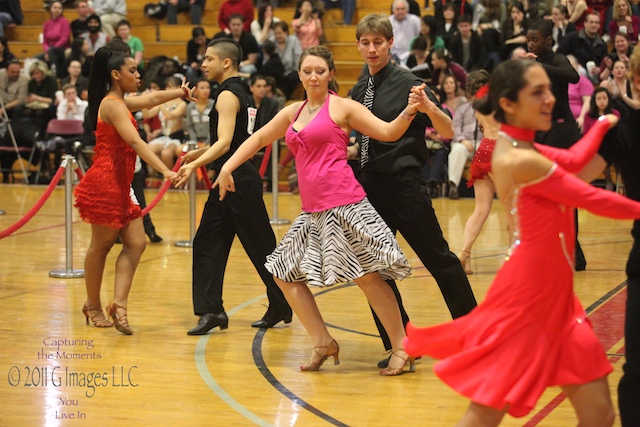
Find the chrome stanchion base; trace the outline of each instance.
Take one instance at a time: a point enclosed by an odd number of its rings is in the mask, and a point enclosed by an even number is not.
[[[291,222],[290,220],[286,219],[280,219],[274,218],[276,219],[270,219],[270,224],[275,225],[279,225],[290,224]]]
[[[193,243],[190,241],[176,241],[175,244],[175,246],[180,247],[184,247],[189,248],[193,247]]]
[[[49,277],[56,278],[84,278],[85,276],[85,271],[83,270],[55,270],[49,272]]]

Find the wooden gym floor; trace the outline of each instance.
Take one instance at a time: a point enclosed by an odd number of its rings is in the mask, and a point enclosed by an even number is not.
[[[84,279],[50,279],[49,270],[65,270],[64,188],[60,186],[33,220],[0,244],[0,426],[72,426],[76,425],[177,426],[322,426],[326,425],[361,426],[419,425],[433,427],[454,425],[469,403],[442,383],[431,370],[434,360],[425,357],[417,363],[417,372],[393,378],[379,377],[376,363],[384,354],[364,296],[353,284],[313,290],[326,321],[341,347],[341,365],[325,364],[319,372],[303,373],[297,367],[309,360],[311,343],[295,315],[292,324],[264,331],[249,327],[265,313],[266,292],[237,239],[233,246],[226,274],[225,307],[230,317],[229,329],[198,337],[186,336],[186,331],[196,324],[191,298],[191,249],[175,247],[176,240],[189,240],[189,192],[171,190],[151,213],[162,244],[149,244],[137,271],[129,301],[129,320],[136,333],[127,337],[114,330],[86,326],[81,310],[85,300]],[[624,266],[631,244],[630,221],[613,221],[580,212],[580,239],[588,262],[587,271],[575,273],[576,290],[590,316],[615,369],[609,378],[614,405],[623,362]],[[400,235],[399,240],[415,271],[400,286],[409,316],[418,325],[434,325],[450,318],[433,279]],[[508,240],[500,204],[495,202],[492,213],[474,247],[470,283],[481,301],[504,256]],[[555,387],[546,391],[530,415],[519,420],[506,416],[503,426],[574,426],[576,421],[572,408]],[[1,231],[18,221],[37,202],[45,187],[3,184],[0,188]],[[446,238],[455,253],[461,247],[463,226],[473,207],[473,199],[436,199],[433,203]],[[91,230],[74,212],[73,239],[73,268],[81,269]],[[298,195],[280,194],[278,217],[293,220],[301,208]],[[102,293],[103,305],[112,299],[116,245],[107,262]],[[208,193],[198,192],[197,203],[198,219]],[[278,239],[285,235],[288,225],[273,226]],[[151,201],[158,192],[149,190],[146,200]],[[271,214],[271,194],[264,197]]]

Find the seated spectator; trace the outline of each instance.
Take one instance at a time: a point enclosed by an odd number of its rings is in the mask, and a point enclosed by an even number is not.
[[[422,170],[422,175],[427,183],[427,190],[429,195],[432,199],[440,197],[443,186],[447,181],[447,178],[445,169],[450,149],[451,140],[443,137],[432,127],[427,127],[425,131],[425,141],[428,151],[428,158],[427,163]],[[445,98],[442,90],[434,87],[431,90],[443,107],[448,108],[440,101]]]
[[[425,38],[421,36],[418,36],[412,41],[411,48],[411,53],[407,60],[406,66],[412,73],[426,81],[431,81],[431,73],[428,59],[427,48],[427,42]]]
[[[638,39],[638,35],[640,34],[640,18],[632,14],[632,11],[628,0],[615,0],[613,6],[612,15],[612,19],[609,24],[608,33],[612,41],[617,33],[620,32],[628,35],[630,44],[635,45]]]
[[[445,44],[443,39],[437,35],[437,31],[434,17],[432,16],[426,15],[421,18],[421,24],[420,35],[425,39],[426,43],[426,60],[427,64],[431,64],[431,55],[434,50],[439,49],[445,49]]]
[[[298,39],[303,50],[307,49],[308,47],[320,45],[320,38],[323,34],[322,24],[318,16],[317,10],[314,10],[311,0],[303,0],[298,9],[300,12],[300,17],[292,20],[292,24],[295,34]]]
[[[467,74],[460,64],[453,62],[447,53],[443,50],[437,50],[433,52],[432,59],[432,85],[442,87],[445,77],[449,75],[453,75],[461,86],[465,88],[466,84]]]
[[[421,21],[419,17],[409,13],[409,8],[406,0],[394,0],[392,8],[393,13],[388,17],[393,29],[393,41],[390,52],[395,63],[402,64],[406,64],[411,48],[411,41],[420,34],[421,28]]]
[[[465,0],[434,0],[434,16],[438,29],[442,28],[442,24],[450,18],[445,17],[445,11],[450,4],[451,9],[454,13],[451,22],[455,31],[455,19],[459,16],[465,14],[471,16],[473,15],[473,8],[471,3]]]
[[[631,83],[628,78],[628,67],[623,61],[619,60],[614,63],[610,78],[602,82],[599,86],[606,88],[611,95],[613,107],[619,111],[622,118],[630,116],[635,109],[640,109],[640,92]]]
[[[93,0],[93,9],[91,13],[99,16],[101,21],[101,26],[106,34],[111,38],[115,37],[115,26],[122,20],[127,18],[127,7],[126,0]]]
[[[628,35],[624,33],[617,33],[614,38],[614,47],[612,51],[604,57],[600,64],[600,81],[606,80],[611,77],[611,73],[614,63],[619,60],[623,61],[629,67],[629,59],[633,51],[633,47],[630,47]]]
[[[584,27],[584,22],[586,19],[587,12],[589,11],[589,7],[586,0],[561,0],[560,4],[562,4],[567,10],[569,22],[573,23],[578,31],[582,30]]]
[[[232,15],[239,14],[243,17],[243,31],[250,31],[250,25],[254,18],[254,12],[252,0],[225,0],[220,6],[218,16],[218,26],[220,30],[229,35],[230,33],[229,21]]]
[[[442,20],[436,20],[436,32],[437,36],[441,38],[444,42],[446,48],[448,48],[451,38],[456,34],[457,30],[456,22],[457,18],[455,7],[452,3],[447,2],[442,8]]]
[[[300,56],[302,52],[302,48],[299,41],[296,36],[290,35],[287,23],[283,21],[273,23],[274,34],[276,41],[276,48],[280,58],[284,66],[284,80],[278,84],[287,100],[289,99],[300,83],[298,72],[298,64]]]
[[[486,31],[490,31],[499,32],[506,17],[506,4],[499,0],[480,0],[475,5],[473,9],[472,25],[472,29],[481,35]]]
[[[253,20],[250,24],[251,32],[260,47],[268,40],[275,41],[275,36],[272,28],[272,24],[281,20],[273,15],[273,8],[270,3],[264,2],[259,5],[257,19]]]
[[[266,77],[255,73],[251,78],[249,87],[251,94],[250,100],[251,106],[257,109],[256,119],[254,127],[254,133],[268,123],[278,113],[279,109],[278,102],[267,95],[269,89],[267,83]],[[271,162],[267,162],[267,167],[263,176],[263,189],[266,191],[271,191],[272,183],[272,173]],[[257,155],[251,160],[255,167],[259,170],[264,156]],[[265,148],[259,151],[264,154]]]
[[[586,114],[588,113],[592,94],[594,90],[592,83],[585,75],[579,74],[579,65],[575,57],[568,55],[567,58],[572,66],[580,76],[579,82],[575,84],[571,83],[568,84],[568,99],[570,108],[573,116],[579,128],[582,132]]]
[[[559,45],[567,33],[578,31],[573,23],[569,21],[566,7],[560,4],[557,5],[553,6],[551,15],[552,21],[554,25],[552,33],[552,37],[554,42],[553,48],[554,52],[557,51]]]
[[[263,55],[263,63],[258,71],[261,75],[274,77],[279,85],[284,81],[285,69],[278,53],[274,42],[267,40],[262,47]]]
[[[6,35],[4,33],[6,28],[10,28],[17,25],[22,25],[24,16],[22,10],[21,5],[19,0],[4,0],[0,2],[0,37],[4,37]]]
[[[485,60],[484,47],[484,42],[481,36],[471,29],[471,18],[467,15],[463,15],[458,18],[457,28],[458,26],[458,32],[451,40],[449,46],[449,52],[453,61],[461,65],[467,73],[476,70],[482,69]]]
[[[0,37],[0,69],[6,68],[9,63],[16,59],[13,53],[9,49],[7,40],[3,37]]]
[[[69,85],[74,86],[81,100],[88,100],[88,89],[89,79],[82,75],[81,65],[79,61],[75,60],[71,60],[67,69],[68,76],[62,79],[62,86]]]
[[[192,37],[187,44],[187,57],[186,68],[187,66],[186,76],[188,81],[193,84],[204,76],[203,75],[200,67],[204,58],[207,46],[211,39],[206,37],[204,29],[201,27],[194,27],[192,30]]]
[[[522,47],[526,49],[527,39],[526,35],[530,24],[529,20],[525,17],[524,6],[520,3],[515,3],[510,6],[509,10],[510,14],[503,23],[500,40],[502,45],[501,54],[501,59],[506,60],[510,55],[512,50],[518,47]]]
[[[20,117],[30,118],[37,127],[41,134],[44,134],[48,121],[56,115],[54,102],[58,85],[56,78],[49,74],[49,70],[46,63],[40,60],[36,60],[31,66],[29,70],[30,79],[28,83],[28,93],[23,108],[16,109],[15,114]]]
[[[197,102],[191,102],[187,105],[184,120],[183,127],[187,135],[189,141],[195,141],[201,146],[206,146],[210,145],[210,137],[209,114],[214,105],[213,99],[210,99],[211,86],[209,81],[205,79],[201,79],[196,82],[193,97],[197,99]]]
[[[116,24],[116,37],[127,43],[130,49],[130,54],[134,58],[139,69],[144,68],[143,58],[144,52],[144,47],[142,41],[137,37],[131,35],[131,27],[130,23],[126,20],[122,20]]]
[[[243,30],[243,16],[239,14],[233,14],[229,19],[229,25],[230,33],[221,32],[215,35],[214,39],[224,37],[231,38],[237,42],[242,48],[243,57],[238,68],[238,72],[247,76],[257,72],[258,45],[255,39],[250,32]]]
[[[13,113],[16,108],[24,105],[28,92],[28,87],[29,81],[28,77],[21,72],[21,66],[19,60],[14,58],[7,64],[6,68],[0,69],[0,95],[9,118],[13,118]],[[0,107],[0,115],[5,114]]]
[[[278,87],[277,83],[273,77],[269,76],[264,76],[267,83],[267,92],[266,96],[273,100],[277,102],[279,111],[285,106],[287,100],[282,90]]]
[[[186,102],[181,99],[174,99],[160,105],[143,111],[143,117],[146,118],[157,114],[162,124],[162,135],[154,139],[148,141],[149,147],[154,153],[158,155],[167,167],[173,168],[176,159],[179,154],[185,138],[183,127],[183,121],[187,107]],[[181,80],[176,77],[170,77],[165,80],[166,90],[179,88],[181,84]]]
[[[154,111],[156,114],[151,114],[148,109],[142,109],[143,120],[144,140],[148,142],[162,136],[162,124],[158,114],[159,110]],[[163,78],[157,78],[148,82],[149,84],[148,92],[163,90],[165,86]]]
[[[62,77],[63,64],[65,57],[65,51],[70,45],[70,37],[71,31],[69,21],[63,15],[63,7],[61,1],[53,1],[50,7],[50,19],[45,22],[43,28],[43,54],[38,55],[37,57],[47,62],[52,68],[56,70],[56,77]]]
[[[75,120],[84,121],[84,115],[85,111],[88,106],[88,102],[78,98],[77,89],[72,85],[68,84],[63,86],[62,91],[65,98],[58,104],[56,117],[60,120]]]
[[[88,3],[88,0],[77,0],[75,4],[75,9],[78,16],[75,20],[72,21],[70,25],[72,34],[74,40],[81,36],[85,33],[89,31],[87,20],[91,13]]]
[[[572,54],[576,57],[581,66],[591,71],[587,77],[593,82],[599,81],[600,68],[596,66],[587,67],[587,63],[593,61],[594,64],[600,64],[607,53],[607,46],[599,35],[600,27],[600,15],[595,12],[588,12],[585,21],[583,29],[566,35],[558,48],[557,52],[566,55]]]
[[[620,118],[620,112],[613,107],[611,96],[606,88],[602,87],[597,87],[593,92],[591,96],[589,109],[587,114],[585,116],[583,127],[583,134],[586,134],[591,127],[596,123],[600,116],[608,114],[613,114]]]
[[[70,52],[63,64],[63,78],[68,77],[68,68],[71,61],[78,61],[81,65],[81,73],[84,77],[88,78],[90,72],[93,56],[88,56],[89,50],[89,44],[87,40],[82,37],[78,37],[72,41]]]
[[[193,25],[201,25],[203,12],[206,4],[206,0],[168,0],[167,5],[167,24],[172,25],[177,25],[177,14],[188,11],[190,15],[190,23]]]
[[[83,34],[82,38],[88,42],[88,50],[85,55],[93,57],[99,48],[107,45],[111,41],[111,37],[107,33],[102,31],[102,26],[101,19],[98,15],[92,14],[87,19],[88,32]]]
[[[546,6],[538,2],[538,0],[520,0],[519,2],[523,5],[524,13],[525,18],[532,22],[538,19],[540,15],[540,9],[545,10],[546,8],[546,12],[541,14],[543,15],[547,14],[549,10],[546,7]]]

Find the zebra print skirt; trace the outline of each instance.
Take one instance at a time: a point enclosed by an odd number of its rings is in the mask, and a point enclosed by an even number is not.
[[[327,286],[352,281],[369,273],[378,272],[383,279],[401,280],[410,274],[411,269],[392,232],[366,198],[358,203],[342,206],[319,212],[301,213],[296,219],[273,253],[268,256],[265,265],[266,269],[276,277],[284,281],[293,282],[305,281],[314,286]]]

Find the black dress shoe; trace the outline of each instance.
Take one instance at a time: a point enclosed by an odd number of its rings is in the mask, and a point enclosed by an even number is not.
[[[252,327],[261,328],[270,328],[274,326],[281,321],[284,321],[285,325],[291,323],[292,319],[292,311],[290,308],[287,310],[282,310],[277,312],[271,310],[269,307],[262,319],[256,321],[251,324]]]
[[[156,234],[154,230],[153,232],[146,232],[147,235],[152,243],[157,243],[163,241],[163,238]]]
[[[224,330],[228,328],[228,319],[227,314],[223,312],[218,314],[210,313],[206,313],[200,316],[197,326],[191,329],[186,333],[189,335],[204,335],[216,326],[220,326],[220,330]]]

